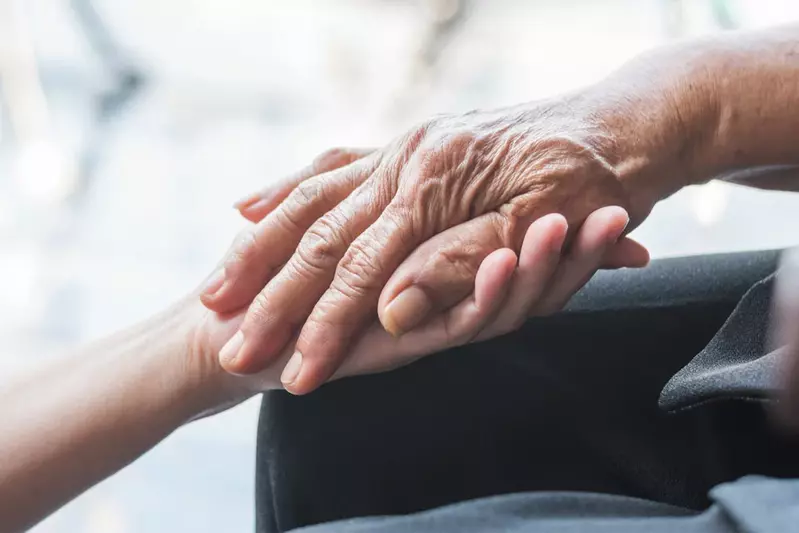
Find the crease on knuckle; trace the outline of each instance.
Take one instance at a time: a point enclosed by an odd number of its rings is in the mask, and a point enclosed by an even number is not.
[[[234,270],[238,268],[242,265],[246,265],[254,261],[258,254],[259,246],[259,241],[256,235],[256,226],[240,231],[225,261],[225,266],[227,269]]]
[[[481,260],[489,254],[481,250],[478,247],[464,243],[463,247],[453,247],[440,250],[425,269],[426,271],[438,272],[442,270],[450,271],[450,280],[475,280]]]
[[[312,164],[312,167],[315,173],[322,173],[339,167],[351,161],[353,154],[345,148],[339,147],[334,147],[319,154],[314,160]]]
[[[372,243],[363,239],[352,243],[347,252],[338,265],[334,282],[330,288],[340,292],[343,296],[353,299],[358,299],[369,293],[379,290],[383,286],[381,276],[385,274],[380,259],[380,250]]]
[[[297,268],[297,273],[301,275],[310,275],[314,276],[333,270],[338,263],[341,253],[342,243],[346,242],[341,235],[341,230],[328,215],[318,220],[305,234],[296,251],[299,261],[291,261],[292,265]]]
[[[291,193],[278,210],[273,213],[273,221],[291,233],[304,230],[305,226],[304,220],[310,212],[315,212],[314,206],[327,204],[328,189],[325,180],[319,177],[313,177],[299,184]]]
[[[248,310],[246,322],[241,327],[248,329],[256,328],[259,326],[268,322],[270,317],[270,310],[269,301],[265,293],[262,291],[255,297]]]
[[[318,177],[314,177],[306,180],[299,184],[292,193],[291,200],[291,204],[296,207],[302,208],[311,206],[321,201],[324,201],[326,192],[324,180]]]

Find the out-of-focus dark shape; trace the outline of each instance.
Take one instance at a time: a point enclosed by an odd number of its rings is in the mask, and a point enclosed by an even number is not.
[[[687,22],[690,18],[686,12],[688,3],[696,4],[695,0],[661,0],[663,17],[666,35],[670,38],[679,38],[685,36],[688,32],[688,26]],[[723,30],[737,29],[739,24],[729,0],[706,0],[710,15],[716,27]]]
[[[87,41],[98,58],[111,75],[114,82],[111,88],[99,96],[95,110],[95,129],[91,134],[79,162],[79,180],[74,191],[73,199],[79,198],[89,187],[97,162],[104,150],[107,131],[114,119],[132,100],[144,85],[146,78],[141,68],[135,63],[114,38],[94,6],[92,0],[71,0],[71,5],[76,19]]]
[[[408,77],[396,96],[392,112],[395,116],[404,116],[412,106],[425,97],[439,75],[441,69],[444,52],[463,27],[475,5],[475,0],[421,0],[419,4],[420,23],[418,47],[410,62],[410,68]]]
[[[466,19],[474,0],[426,0],[425,7],[427,28],[422,37],[422,42],[416,62],[417,69],[430,75],[435,68],[443,51],[462,26]]]
[[[715,22],[719,28],[727,30],[739,27],[730,5],[729,0],[711,0],[711,8]]]

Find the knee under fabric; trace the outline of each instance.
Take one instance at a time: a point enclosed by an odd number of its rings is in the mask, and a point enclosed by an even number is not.
[[[701,390],[715,394],[731,382],[708,370],[696,372],[704,359],[727,349],[728,333],[737,331],[739,317],[762,307],[762,289],[745,292],[776,269],[778,251],[658,260],[646,269],[601,272],[558,315],[529,321],[520,331],[497,339],[451,350],[390,373],[340,380],[302,398],[275,391],[264,395],[259,432],[256,480],[258,532],[267,533],[358,516],[407,514],[476,498],[526,491],[587,491],[636,497],[690,509],[708,508],[710,488],[746,475],[790,476],[796,463],[794,450],[770,432],[761,404],[730,399],[705,404]],[[755,338],[749,352],[755,359],[765,355]],[[663,407],[682,411],[670,415],[658,406]]]

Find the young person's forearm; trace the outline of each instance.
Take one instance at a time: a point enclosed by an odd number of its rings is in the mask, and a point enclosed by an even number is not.
[[[0,393],[0,424],[4,430],[0,442],[0,531],[19,531],[31,526],[91,486],[122,468],[161,440],[182,424],[204,410],[213,399],[201,397],[201,388],[195,386],[182,358],[187,348],[188,309],[179,308],[176,312],[165,313],[138,326],[99,342],[71,356],[59,364]]]

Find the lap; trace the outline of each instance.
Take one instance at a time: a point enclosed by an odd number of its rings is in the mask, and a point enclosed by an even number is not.
[[[657,409],[657,398],[664,383],[708,343],[749,286],[774,270],[777,253],[753,253],[658,261],[643,271],[603,272],[576,297],[564,313],[531,321],[515,334],[431,356],[398,371],[337,381],[304,398],[273,391],[264,396],[258,442],[257,503],[258,531],[280,531],[304,525],[357,516],[409,513],[469,499],[521,491],[585,491],[620,494],[696,508],[705,506],[707,489],[747,469],[725,444],[724,408],[670,417]],[[755,431],[766,431],[757,405],[734,411]]]

